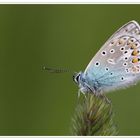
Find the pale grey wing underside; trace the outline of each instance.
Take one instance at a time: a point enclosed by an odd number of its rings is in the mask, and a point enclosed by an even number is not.
[[[116,88],[134,83],[134,81],[138,81],[140,76],[140,62],[139,64],[140,56],[140,28],[139,24],[135,21],[130,21],[113,34],[97,53],[90,62],[85,70],[84,74],[88,76],[91,82],[93,80],[98,80],[101,86],[105,88],[110,86],[112,88]]]

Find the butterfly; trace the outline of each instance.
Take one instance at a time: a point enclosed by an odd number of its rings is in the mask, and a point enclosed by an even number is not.
[[[99,95],[104,95],[104,93],[114,90],[128,87],[132,85],[135,85],[140,79],[140,28],[139,24],[135,21],[131,21],[124,25],[112,35],[96,54],[92,59],[86,68],[84,72],[79,71],[81,72],[75,74],[73,78],[76,83],[77,83],[79,87],[79,91],[85,94],[87,93],[91,93],[98,96]]]

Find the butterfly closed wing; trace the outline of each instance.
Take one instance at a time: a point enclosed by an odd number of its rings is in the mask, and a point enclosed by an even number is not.
[[[75,76],[75,80],[79,85],[80,89],[83,93],[90,92],[91,92],[97,95],[98,94],[105,93],[105,92],[121,88],[123,88],[136,84],[136,83],[140,78],[140,28],[139,24],[135,21],[130,21],[113,34],[97,53],[90,62],[84,72],[84,73],[80,72]]]

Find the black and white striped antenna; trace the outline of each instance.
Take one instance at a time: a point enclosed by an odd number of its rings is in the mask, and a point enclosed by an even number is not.
[[[43,65],[42,70],[45,70],[51,73],[61,73],[74,72],[72,70],[60,68],[52,68],[44,66]]]

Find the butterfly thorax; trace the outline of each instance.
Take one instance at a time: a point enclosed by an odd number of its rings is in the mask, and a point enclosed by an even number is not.
[[[78,84],[80,90],[83,94],[88,93],[97,94],[97,92],[99,88],[98,89],[99,85],[97,81],[93,81],[90,79],[91,78],[86,75],[84,74],[86,73],[80,72],[78,73],[76,73],[73,78],[74,78],[75,83]]]

